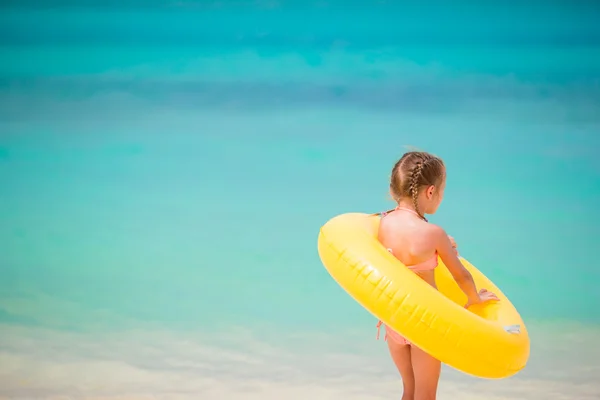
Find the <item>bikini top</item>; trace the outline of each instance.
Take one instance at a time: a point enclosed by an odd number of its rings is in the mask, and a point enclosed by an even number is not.
[[[415,272],[428,271],[434,270],[438,265],[438,255],[436,250],[434,255],[429,259],[420,263],[412,265],[407,265],[407,269],[408,268]],[[420,217],[416,212],[410,209],[401,207],[397,207],[395,210],[407,211],[412,213]],[[385,217],[387,214],[393,210],[381,213],[381,218]],[[392,248],[387,248],[388,251],[393,254]]]

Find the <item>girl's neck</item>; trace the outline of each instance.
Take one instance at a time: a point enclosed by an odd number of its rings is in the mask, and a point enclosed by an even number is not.
[[[417,212],[412,201],[407,201],[401,200],[397,205],[396,210],[401,209],[403,209],[409,211],[413,213],[420,218],[427,222],[428,222],[427,218],[423,215]]]
[[[412,201],[413,200],[400,200],[402,201],[398,202],[396,209],[400,209],[399,208],[410,210],[416,212],[414,205]]]

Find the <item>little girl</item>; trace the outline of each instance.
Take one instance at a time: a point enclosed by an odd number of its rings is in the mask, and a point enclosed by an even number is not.
[[[468,298],[467,307],[473,304],[498,299],[494,294],[484,289],[478,292],[471,275],[458,258],[454,241],[445,232],[441,227],[429,223],[423,214],[434,214],[442,201],[445,187],[446,173],[443,161],[437,157],[425,152],[408,152],[396,163],[392,171],[390,186],[391,194],[398,204],[394,210],[382,214],[378,236],[381,243],[399,260],[436,289],[434,270],[437,266],[439,256]],[[412,345],[398,333],[385,326],[387,342],[391,356],[401,375],[404,389],[402,400],[435,400],[441,368],[440,362],[417,347]],[[382,325],[381,320],[377,327]]]

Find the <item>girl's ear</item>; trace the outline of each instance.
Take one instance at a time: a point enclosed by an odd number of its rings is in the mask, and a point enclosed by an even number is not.
[[[426,193],[428,199],[429,197],[429,199],[433,197],[435,191],[435,187],[436,186],[432,185],[428,187]]]

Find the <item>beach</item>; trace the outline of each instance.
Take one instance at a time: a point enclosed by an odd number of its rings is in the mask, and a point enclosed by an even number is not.
[[[20,328],[4,325],[0,362],[3,366],[0,381],[3,397],[13,399],[189,399],[200,397],[204,399],[272,399],[281,398],[300,399],[310,395],[320,399],[383,399],[400,397],[401,384],[386,353],[386,345],[372,346],[367,342],[371,335],[354,334],[342,341],[350,349],[355,343],[363,343],[351,351],[342,348],[339,337],[318,332],[280,337],[273,343],[258,337],[242,327],[216,332],[176,332],[149,328],[92,335],[52,330]],[[543,335],[548,327],[532,327],[533,353],[531,362],[525,371],[512,378],[501,380],[486,380],[468,377],[454,370],[443,367],[439,399],[476,399],[482,396],[493,399],[596,399],[600,393],[597,383],[599,350],[592,344],[599,331],[587,331],[581,327],[564,327],[559,334]],[[336,349],[325,352],[322,348]]]

